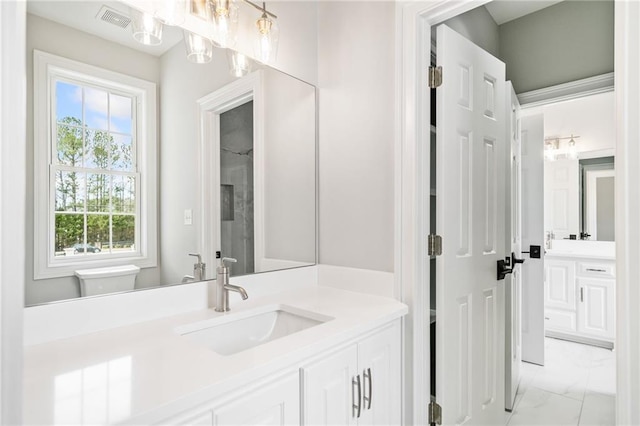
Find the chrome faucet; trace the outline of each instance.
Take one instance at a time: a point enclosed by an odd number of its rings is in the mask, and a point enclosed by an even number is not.
[[[193,253],[189,253],[189,256],[192,256],[197,257],[197,263],[194,264],[193,269],[193,277],[194,281],[201,281],[206,279],[206,264],[202,262],[200,254]]]
[[[226,257],[221,259],[220,264],[216,270],[216,303],[215,312],[226,312],[230,310],[229,301],[229,291],[239,292],[243,300],[247,300],[248,296],[244,288],[229,284],[230,272],[230,268],[224,264],[227,262],[235,263],[237,260],[233,258],[228,258]]]

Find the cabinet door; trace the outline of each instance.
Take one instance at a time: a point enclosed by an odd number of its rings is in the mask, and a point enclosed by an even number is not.
[[[229,425],[260,425],[269,426],[300,425],[299,374],[296,372],[271,382],[264,386],[214,410],[214,425],[218,426]]]
[[[580,278],[578,281],[580,295],[578,331],[596,337],[610,339],[614,339],[615,321],[615,314],[614,310],[615,302],[615,281],[608,279],[594,279]]]
[[[553,260],[545,259],[545,308],[558,309],[562,309],[572,311],[576,311],[576,274],[575,261]]]
[[[358,425],[399,425],[401,421],[401,349],[400,324],[397,320],[393,325],[384,329],[380,332],[358,343],[358,367],[363,387],[362,410]]]
[[[343,425],[357,425],[357,413],[353,406],[358,403],[358,392],[357,387],[352,381],[358,375],[357,362],[357,346],[354,344],[346,349],[329,356],[321,361],[304,368],[302,372],[303,387],[303,424],[316,426]]]

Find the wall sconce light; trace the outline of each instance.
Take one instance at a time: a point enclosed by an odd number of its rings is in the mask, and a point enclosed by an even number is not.
[[[238,7],[235,0],[210,0],[211,14],[214,28],[213,37],[216,43],[219,47],[226,48],[235,46],[237,39],[238,17]]]
[[[228,49],[227,54],[230,70],[230,74],[235,77],[241,77],[247,75],[251,70],[251,60],[245,55],[239,52]]]
[[[187,51],[187,56],[188,60],[194,63],[201,64],[207,63],[211,61],[213,54],[213,43],[207,38],[184,30],[184,39]]]
[[[162,36],[163,24],[157,19],[151,15],[131,8],[132,27],[133,37],[139,42],[145,45],[153,46],[161,44],[162,40]]]

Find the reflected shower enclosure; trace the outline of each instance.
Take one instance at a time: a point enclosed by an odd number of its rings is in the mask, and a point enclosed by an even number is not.
[[[255,272],[254,253],[254,175],[253,152],[253,102],[249,101],[220,115],[220,141],[221,225],[222,256],[235,258],[238,262],[232,265],[232,275],[242,275]]]

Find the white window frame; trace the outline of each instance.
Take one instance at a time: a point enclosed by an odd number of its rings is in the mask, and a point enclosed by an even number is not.
[[[143,268],[157,266],[157,221],[157,107],[156,84],[136,78],[40,51],[34,50],[34,213],[34,280],[70,276],[74,275],[74,270],[128,264],[133,264]],[[139,175],[136,184],[137,209],[136,248],[132,253],[98,256],[82,256],[74,257],[54,256],[55,220],[52,214],[56,196],[51,190],[53,148],[55,124],[52,119],[52,109],[55,93],[54,81],[69,79],[123,91],[134,94],[134,105],[136,120],[135,133],[136,171]]]

